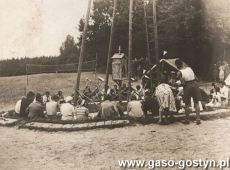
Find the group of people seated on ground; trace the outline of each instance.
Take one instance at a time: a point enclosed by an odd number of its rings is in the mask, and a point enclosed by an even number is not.
[[[119,89],[117,84],[112,85],[114,86],[107,86],[107,90],[105,93],[105,89],[101,90],[97,87],[93,90],[91,90],[91,87],[87,85],[84,89],[82,94],[82,98],[87,101],[89,101],[100,102],[104,100],[104,94],[109,95],[111,99],[111,100],[115,101],[119,99]],[[128,96],[128,88],[126,84],[124,82],[121,87],[121,98],[122,100],[126,100]],[[140,87],[139,88],[140,90]]]
[[[178,75],[175,71],[171,71],[167,76],[161,76],[161,80],[150,88],[144,84],[136,86],[136,89],[132,88],[126,88],[126,93],[123,94],[130,94],[131,101],[128,102],[127,107],[127,114],[132,117],[142,117],[140,116],[148,117],[150,112],[151,113],[159,116],[159,124],[165,123],[169,123],[174,113],[178,112],[186,114],[186,118],[185,123],[189,123],[189,115],[188,117],[190,111],[196,111],[197,115],[197,124],[200,124],[200,112],[203,108],[202,101],[202,95],[201,90],[198,86],[195,75],[190,67],[183,67],[183,62],[179,59],[176,64],[179,70]],[[112,113],[111,117],[117,116],[121,116],[126,112],[122,112],[122,103],[113,101],[111,100],[114,98],[114,94],[110,92],[114,89],[109,87],[106,93],[106,100],[101,103],[100,113],[98,114],[108,118],[108,113]],[[122,85],[121,90],[123,96],[122,90],[127,86]],[[128,89],[130,92],[128,93]]]
[[[78,103],[76,107],[74,107],[73,102],[73,96],[68,96],[64,98],[62,91],[58,91],[58,93],[51,96],[49,92],[47,90],[43,96],[39,93],[34,94],[36,93],[30,91],[17,102],[15,108],[15,113],[19,116],[24,118],[28,118],[29,120],[33,120],[41,118],[59,119],[62,120],[77,120],[77,119],[81,120],[86,119],[88,118],[89,110],[85,107],[84,106],[84,100],[78,100]]]
[[[226,86],[225,82],[220,82],[219,85],[220,83],[219,87],[217,83],[212,83],[212,87],[213,87],[210,91],[210,99],[208,104],[206,104],[206,107],[214,108],[225,107],[229,105],[229,102],[230,90],[228,86]]]
[[[23,96],[16,104],[15,109],[16,114],[20,116],[31,120],[39,118],[46,118],[65,120],[85,120],[89,118],[89,103],[94,103],[99,100],[100,104],[96,117],[107,119],[110,119],[124,116],[126,114],[132,117],[148,117],[150,112],[151,113],[159,116],[159,124],[168,123],[176,112],[185,113],[186,115],[185,123],[189,123],[189,112],[196,110],[197,124],[200,124],[200,111],[206,107],[214,107],[227,106],[229,98],[229,88],[222,82],[220,87],[213,83],[213,89],[211,90],[209,103],[204,104],[201,100],[205,98],[198,86],[194,72],[190,67],[184,67],[182,61],[178,59],[175,63],[179,71],[178,72],[172,71],[166,76],[161,76],[160,82],[150,87],[143,85],[138,85],[134,88],[128,88],[125,83],[119,89],[118,85],[113,85],[113,87],[107,87],[107,91],[104,90],[100,91],[98,87],[92,92],[89,86],[86,86],[82,94],[76,94],[77,100],[74,100],[74,95],[70,96],[64,97],[61,91],[51,96],[49,92],[45,92],[44,96],[39,93],[36,94],[31,91],[27,93],[27,96]],[[127,99],[129,96],[129,100],[127,106],[120,101]],[[77,104],[72,102],[77,101]]]

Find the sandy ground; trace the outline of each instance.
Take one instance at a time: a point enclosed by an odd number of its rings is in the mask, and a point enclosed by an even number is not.
[[[220,119],[204,121],[199,127],[193,123],[189,125],[184,125],[178,122],[167,126],[162,126],[155,124],[145,126],[141,125],[112,129],[102,129],[74,132],[52,132],[52,133],[13,128],[0,127],[1,138],[0,139],[0,169],[34,169],[32,170],[41,169],[57,170],[61,169],[66,170],[70,169],[107,170],[120,169],[118,165],[118,160],[123,159],[172,159],[176,160],[183,159],[225,159],[230,157],[230,118]]]

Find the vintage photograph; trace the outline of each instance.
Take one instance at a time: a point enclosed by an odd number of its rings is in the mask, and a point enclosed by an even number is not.
[[[0,170],[123,170],[127,169],[144,170],[230,170],[230,0],[0,0],[0,151]]]

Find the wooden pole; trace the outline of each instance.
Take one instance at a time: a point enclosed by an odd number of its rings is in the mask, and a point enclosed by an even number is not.
[[[26,63],[26,73],[27,81],[25,90],[25,94],[26,96],[28,89],[29,81],[28,68]]]
[[[132,60],[132,27],[133,11],[133,0],[130,0],[129,16],[129,39],[128,54],[128,101],[130,101],[131,89],[131,76],[132,70],[131,71],[132,67],[131,66],[132,62],[131,64]]]
[[[155,50],[155,55],[157,67],[157,81],[161,80],[160,79],[160,70],[159,63],[160,65],[159,58],[159,52],[158,37],[157,22],[157,15],[156,8],[157,0],[153,0],[153,18],[154,30],[154,34]]]
[[[150,62],[150,50],[149,43],[148,28],[147,18],[146,9],[146,4],[144,1],[144,18],[145,30],[146,40],[147,54],[148,61]]]
[[[91,4],[92,0],[89,0],[88,3],[88,7],[86,16],[84,25],[84,29],[82,37],[81,49],[80,54],[78,67],[77,72],[77,78],[75,90],[74,95],[74,101],[76,105],[77,96],[78,90],[79,92],[80,81],[81,75],[82,63],[84,55],[85,46],[86,34],[88,26],[89,18],[90,14]]]
[[[96,53],[96,58],[95,71],[95,81],[97,78],[97,70],[98,60],[97,62],[98,58],[98,53]]]
[[[117,4],[117,0],[114,0],[114,5],[112,18],[112,22],[110,36],[109,46],[107,58],[106,76],[104,90],[105,88],[104,95],[106,95],[108,88],[109,74],[110,67],[112,54],[112,48],[113,44],[114,30],[115,20],[116,12]]]
[[[150,57],[150,48],[149,41],[148,26],[147,18],[146,7],[146,2],[144,2],[144,19],[145,29],[146,41],[147,53],[147,57],[149,65],[150,65],[151,60],[150,59],[151,55]],[[150,91],[152,92],[153,86],[152,78],[152,74],[150,71],[150,82],[151,80],[150,85],[150,89],[151,87]]]

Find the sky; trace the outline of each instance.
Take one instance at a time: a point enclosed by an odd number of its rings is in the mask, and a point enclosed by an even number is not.
[[[79,21],[86,13],[88,0],[0,0],[0,60],[14,58],[26,57],[47,56],[59,55],[59,48],[64,41],[67,35],[69,34],[75,37],[75,41],[79,35],[78,28]]]

